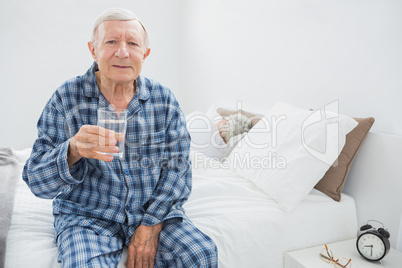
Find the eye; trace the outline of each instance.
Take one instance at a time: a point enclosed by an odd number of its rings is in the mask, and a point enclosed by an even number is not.
[[[131,46],[138,46],[138,44],[134,42],[129,42],[127,43]]]
[[[108,44],[114,44],[117,42],[114,40],[109,40],[105,42]]]

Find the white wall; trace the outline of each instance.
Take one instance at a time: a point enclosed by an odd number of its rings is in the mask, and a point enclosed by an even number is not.
[[[390,234],[390,238],[391,246],[402,251],[402,214],[402,197],[401,193],[402,185],[401,177],[402,171],[402,158],[401,154],[402,148],[402,136],[396,136],[371,132],[366,138],[354,162],[345,185],[344,192],[351,195],[355,198],[359,228],[370,220],[376,220],[382,222]],[[374,223],[373,226],[377,228],[382,227]]]
[[[84,73],[92,61],[86,46],[92,24],[98,14],[109,7],[122,6],[131,9],[143,20],[150,33],[152,51],[144,67],[144,74],[158,80],[172,89],[176,94],[185,112],[204,110],[211,104],[233,108],[241,101],[243,109],[260,112],[264,112],[278,100],[286,101],[302,107],[315,108],[339,99],[341,112],[353,116],[374,116],[377,120],[372,130],[384,133],[402,135],[402,124],[398,116],[402,114],[402,30],[402,0],[268,0],[226,0],[122,1],[90,0],[84,1],[36,0],[0,1],[0,73],[1,89],[0,107],[2,114],[0,121],[2,128],[0,146],[11,146],[21,148],[31,146],[36,136],[36,122],[45,103],[56,88],[68,78]]]
[[[185,100],[184,107],[186,112],[196,109],[205,110],[210,103],[235,109],[240,99],[245,110],[264,112],[277,101],[281,100],[305,108],[315,108],[320,107],[339,99],[341,113],[358,117],[372,116],[376,118],[376,122],[372,130],[388,134],[402,135],[402,122],[399,118],[402,114],[402,0],[279,0],[261,1],[223,0],[219,1],[209,0],[200,1],[190,0],[184,2],[184,22],[182,36],[182,68],[181,91]]]
[[[93,23],[99,14],[110,7],[127,7],[137,14],[146,26],[149,32],[151,41],[151,53],[144,66],[143,73],[159,81],[172,89],[178,96],[180,83],[178,73],[180,69],[179,52],[180,6],[178,0],[124,1],[87,0],[83,1],[73,0],[67,1],[51,0],[0,1],[0,75],[1,87],[0,110],[2,115],[0,119],[1,131],[0,147],[10,146],[21,149],[32,146],[37,135],[36,128],[36,123],[45,104],[55,89],[68,79],[75,76],[83,74],[93,62],[87,47]]]

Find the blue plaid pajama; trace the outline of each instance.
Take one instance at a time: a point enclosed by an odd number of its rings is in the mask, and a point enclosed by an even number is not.
[[[189,154],[190,138],[186,125],[185,118],[173,93],[167,88],[155,81],[139,75],[135,82],[136,90],[133,98],[127,107],[128,115],[123,158],[107,162],[92,159],[82,158],[71,167],[68,166],[67,155],[70,140],[80,129],[83,125],[97,125],[97,108],[102,107],[113,107],[101,93],[97,85],[95,72],[99,69],[95,62],[85,74],[68,80],[56,90],[45,106],[37,125],[38,137],[33,146],[31,155],[24,167],[23,178],[33,193],[40,198],[54,199],[53,204],[57,242],[59,247],[60,259],[65,267],[84,267],[88,261],[88,267],[114,267],[120,258],[122,245],[127,245],[136,227],[141,224],[149,226],[164,222],[164,226],[160,236],[157,267],[163,267],[162,262],[171,267],[216,267],[216,249],[213,241],[196,229],[186,217],[182,206],[187,200],[191,192],[192,172]]]
[[[78,267],[82,268],[91,267],[116,267],[120,260],[123,246],[128,246],[135,229],[123,224],[106,222],[99,220],[61,215],[55,219],[58,225],[63,226],[63,230],[58,233],[57,244],[59,248],[59,262],[62,262],[62,267]],[[211,239],[196,228],[185,216],[182,221],[169,221],[165,223],[159,237],[159,242],[154,267],[162,267],[189,268],[194,267],[201,268],[217,267],[218,262],[216,245]]]

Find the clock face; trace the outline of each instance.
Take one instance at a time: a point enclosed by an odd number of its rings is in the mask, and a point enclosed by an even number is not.
[[[357,243],[357,247],[360,254],[367,259],[372,260],[378,260],[382,259],[385,255],[386,251],[386,248],[384,243],[381,238],[374,234],[370,233],[366,233],[361,235],[358,239]]]

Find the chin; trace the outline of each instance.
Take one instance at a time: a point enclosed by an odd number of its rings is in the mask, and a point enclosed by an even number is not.
[[[111,79],[117,83],[127,83],[134,82],[134,80],[136,80],[138,76],[130,75],[117,75],[115,76]]]

